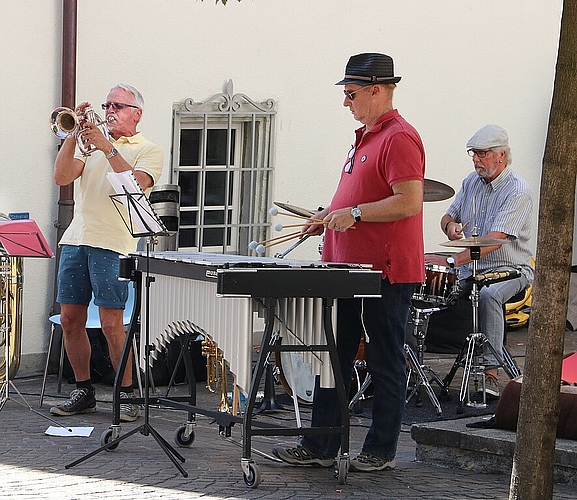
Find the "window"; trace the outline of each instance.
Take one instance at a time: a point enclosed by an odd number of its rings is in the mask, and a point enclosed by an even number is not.
[[[271,203],[272,165],[272,138],[276,105],[272,99],[260,104],[241,94],[233,94],[232,81],[228,81],[224,93],[213,95],[207,101],[196,103],[190,98],[174,105],[173,113],[172,183],[178,184],[181,190],[180,223],[178,249],[222,253],[247,254],[249,242],[265,240],[269,223],[267,213]]]

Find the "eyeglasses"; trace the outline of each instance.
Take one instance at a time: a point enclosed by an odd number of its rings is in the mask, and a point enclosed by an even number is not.
[[[354,100],[355,96],[356,93],[369,87],[363,86],[358,89],[353,91],[348,90],[344,90],[343,92],[346,98],[349,98],[350,100]]]
[[[479,150],[469,149],[467,152],[470,157],[472,157],[475,155],[476,155],[480,158],[485,158],[488,153],[492,152],[492,150],[491,149],[485,150]]]
[[[348,157],[344,167],[344,172],[348,174],[351,174],[353,169],[356,150],[356,147],[353,145],[350,150],[348,154]]]
[[[101,104],[101,106],[103,110],[107,110],[110,108],[113,110],[121,110],[127,107],[131,108],[140,109],[139,106],[124,103],[116,102],[109,102]]]

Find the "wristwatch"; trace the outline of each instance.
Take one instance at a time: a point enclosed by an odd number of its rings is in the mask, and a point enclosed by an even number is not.
[[[455,261],[454,257],[450,256],[446,258],[446,262],[452,270],[455,266]]]
[[[113,147],[112,148],[109,154],[106,155],[106,159],[108,160],[117,155],[118,153],[117,149]]]
[[[351,214],[354,218],[356,222],[360,222],[361,220],[361,209],[356,205],[351,208]]]

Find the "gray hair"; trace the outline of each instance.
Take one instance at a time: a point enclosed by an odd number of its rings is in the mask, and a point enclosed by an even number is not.
[[[504,147],[499,147],[491,148],[491,150],[495,153],[499,153],[504,150],[506,156],[505,156],[507,163],[509,166],[512,162],[512,156],[511,151],[509,146],[502,146]]]
[[[134,97],[136,105],[141,109],[144,110],[144,99],[141,93],[134,87],[130,85],[124,84],[117,84],[110,89],[110,91],[117,89],[121,89],[131,93]]]

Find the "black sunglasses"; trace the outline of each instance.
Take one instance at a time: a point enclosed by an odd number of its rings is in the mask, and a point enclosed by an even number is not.
[[[351,100],[354,100],[355,96],[356,93],[364,89],[368,88],[367,86],[363,86],[353,91],[347,90],[343,90],[344,95]]]
[[[127,104],[126,103],[114,102],[109,102],[101,104],[101,106],[103,110],[107,110],[110,108],[113,110],[119,110],[123,109],[127,107],[131,108],[140,109],[139,106]]]

